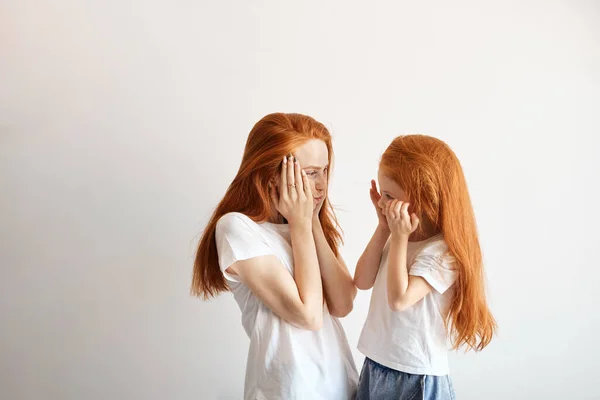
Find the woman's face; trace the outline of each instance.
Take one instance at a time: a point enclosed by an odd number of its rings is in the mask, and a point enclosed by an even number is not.
[[[294,150],[294,155],[298,160],[302,169],[306,172],[313,196],[313,205],[315,209],[323,202],[327,194],[328,182],[328,169],[329,159],[327,147],[325,143],[318,139],[312,139]]]

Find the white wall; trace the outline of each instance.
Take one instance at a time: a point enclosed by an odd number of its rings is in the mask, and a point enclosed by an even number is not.
[[[599,399],[600,347],[598,228],[600,169],[598,158],[600,125],[600,4],[594,1],[312,2],[253,1],[58,1],[4,0],[0,6],[0,399],[239,399],[242,392],[247,345],[236,304],[229,294],[207,303],[188,296],[193,254],[200,230],[236,172],[248,131],[261,116],[276,111],[307,113],[324,122],[332,131],[337,156],[331,194],[346,235],[345,258],[352,269],[376,222],[368,195],[369,181],[375,174],[379,155],[394,136],[408,132],[435,135],[449,142],[464,164],[479,224],[487,265],[491,306],[501,328],[495,340],[482,354],[452,354],[451,366],[458,399]],[[354,349],[368,308],[369,293],[359,294],[353,313],[342,321]]]

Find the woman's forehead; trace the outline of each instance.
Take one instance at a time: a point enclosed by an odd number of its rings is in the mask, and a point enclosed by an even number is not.
[[[323,141],[317,139],[313,139],[298,147],[295,151],[295,155],[303,167],[308,166],[320,167],[323,168],[327,166],[329,162],[328,151],[327,147]]]

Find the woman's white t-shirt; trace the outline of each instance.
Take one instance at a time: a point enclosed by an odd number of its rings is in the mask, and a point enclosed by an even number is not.
[[[368,315],[359,340],[358,349],[367,357],[383,365],[396,370],[412,374],[444,376],[449,373],[447,352],[448,348],[448,335],[444,323],[453,294],[452,286],[456,279],[456,272],[454,268],[455,259],[449,254],[447,245],[440,234],[425,241],[408,243],[407,261],[409,275],[422,277],[433,287],[432,291],[408,309],[396,312],[392,311],[387,300],[387,275],[389,252],[389,240],[384,248],[379,269],[373,289]]]
[[[220,218],[216,227],[216,241],[220,267],[242,312],[242,324],[250,340],[246,371],[244,395],[245,400],[281,399],[286,400],[304,399],[317,400],[347,400],[354,397],[358,375],[345,333],[338,319],[331,316],[325,306],[322,329],[315,331],[303,330],[292,325],[275,314],[255,296],[247,286],[225,270],[236,261],[267,255],[275,255],[292,276],[294,264],[288,224],[257,223],[242,213],[228,213]]]

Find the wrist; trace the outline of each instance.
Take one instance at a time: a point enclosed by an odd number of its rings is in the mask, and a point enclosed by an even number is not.
[[[318,215],[312,218],[312,230],[315,231],[322,229],[321,223],[319,218]]]
[[[312,224],[313,226],[311,219],[305,218],[301,219],[289,220],[288,223],[290,227],[290,230],[299,231],[305,231],[312,232]]]
[[[380,222],[375,230],[381,233],[384,233],[388,235],[391,233],[390,229],[387,223],[388,222]]]
[[[391,234],[392,241],[393,240],[395,240],[399,242],[408,242],[410,234],[407,234],[403,232],[392,231]]]

